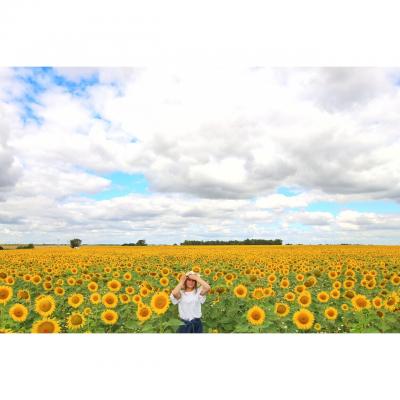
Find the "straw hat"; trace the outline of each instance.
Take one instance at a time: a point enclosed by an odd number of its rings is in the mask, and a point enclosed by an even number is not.
[[[186,272],[185,275],[187,276],[192,275],[190,274],[196,275],[200,277],[200,274],[196,272],[192,271],[188,271],[190,272]]]

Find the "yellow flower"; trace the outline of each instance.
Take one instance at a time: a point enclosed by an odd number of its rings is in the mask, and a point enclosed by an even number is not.
[[[151,302],[151,306],[154,312],[159,315],[163,314],[168,310],[169,306],[169,296],[164,292],[160,292],[152,296]]]
[[[0,286],[0,304],[7,304],[7,302],[11,299],[13,294],[13,290],[11,287],[7,286]]]
[[[307,309],[300,309],[300,310],[296,312],[293,316],[293,321],[297,328],[303,330],[307,330],[311,328],[314,322],[314,314],[310,311]]]
[[[83,295],[79,293],[74,293],[73,295],[69,296],[68,301],[68,303],[71,307],[76,308],[77,308],[83,303],[84,299]]]
[[[59,324],[57,320],[45,318],[43,319],[35,322],[32,327],[32,333],[59,333],[61,329]]]
[[[119,291],[121,288],[121,284],[118,280],[114,279],[115,280],[112,280],[107,283],[107,287],[108,287],[110,291],[115,292]]]
[[[81,313],[77,312],[73,313],[68,317],[67,323],[68,329],[72,330],[76,330],[84,326],[85,322],[85,318],[84,317]]]
[[[257,306],[254,306],[248,310],[247,315],[247,319],[250,324],[255,325],[261,325],[264,323],[265,319],[265,313],[263,309]]]
[[[235,287],[233,291],[235,296],[238,298],[245,298],[247,294],[247,289],[245,285],[239,284],[239,285]]]
[[[317,298],[319,302],[324,303],[328,302],[329,298],[329,294],[328,293],[323,291],[323,292],[318,293]]]
[[[138,307],[136,314],[139,321],[143,322],[147,320],[151,317],[152,313],[152,310],[146,305],[142,305],[144,306]]]
[[[103,305],[108,308],[114,308],[117,306],[118,302],[118,298],[113,292],[109,292],[104,295],[103,294],[102,301]]]
[[[101,318],[104,323],[108,325],[113,325],[117,323],[119,316],[117,312],[113,310],[107,309],[101,314]]]
[[[282,318],[288,315],[290,311],[290,307],[286,304],[282,303],[279,303],[279,302],[275,304],[274,310],[275,314]]]
[[[324,312],[325,317],[329,320],[336,320],[338,315],[338,312],[336,308],[332,307],[328,307]]]
[[[28,315],[28,309],[24,305],[17,303],[18,304],[14,304],[9,310],[9,314],[14,321],[19,322],[24,322],[26,319]]]
[[[55,301],[52,296],[40,296],[36,299],[35,304],[35,311],[40,315],[43,317],[47,317],[53,313],[56,307],[56,305]]]
[[[351,300],[355,311],[360,311],[364,309],[367,309],[371,307],[370,301],[363,295],[358,295],[360,294],[353,296]]]

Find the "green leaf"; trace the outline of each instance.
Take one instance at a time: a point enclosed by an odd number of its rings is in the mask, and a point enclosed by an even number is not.
[[[138,327],[138,323],[134,320],[128,320],[128,321],[124,323],[124,326],[129,329],[134,329]]]
[[[180,327],[178,326],[182,325],[182,321],[178,320],[180,319],[173,318],[169,320],[168,320],[166,325],[170,327]]]

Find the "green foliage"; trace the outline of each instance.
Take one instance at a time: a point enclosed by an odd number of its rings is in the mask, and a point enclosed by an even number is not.
[[[144,239],[140,239],[142,240],[139,240],[135,243],[125,243],[121,246],[147,246],[146,241]]]
[[[16,249],[33,249],[34,247],[35,246],[31,243],[27,245],[21,245],[16,247]]]
[[[81,246],[82,240],[80,239],[77,238],[70,240],[70,247],[72,248],[76,248]]]
[[[192,240],[186,240],[180,244],[182,245],[188,245],[192,246],[197,245],[282,245],[282,240],[280,239],[269,240],[263,239],[246,239],[242,241],[234,240],[225,241],[219,240],[202,241]]]

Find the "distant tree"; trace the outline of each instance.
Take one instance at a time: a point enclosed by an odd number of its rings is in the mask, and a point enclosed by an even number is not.
[[[147,246],[146,242],[143,238],[142,240],[138,240],[136,243],[136,246]]]
[[[282,245],[282,240],[280,239],[269,240],[263,239],[246,239],[242,241],[236,240],[228,240],[230,241],[216,240],[203,241],[193,240],[186,240],[180,244],[182,245],[193,245],[191,246],[200,245]]]
[[[31,243],[27,245],[21,245],[16,247],[16,249],[33,249],[34,247],[35,246]]]
[[[1,246],[0,245],[0,250],[4,250],[5,249]]]
[[[73,248],[79,248],[81,246],[82,240],[77,238],[70,240],[70,247]]]

